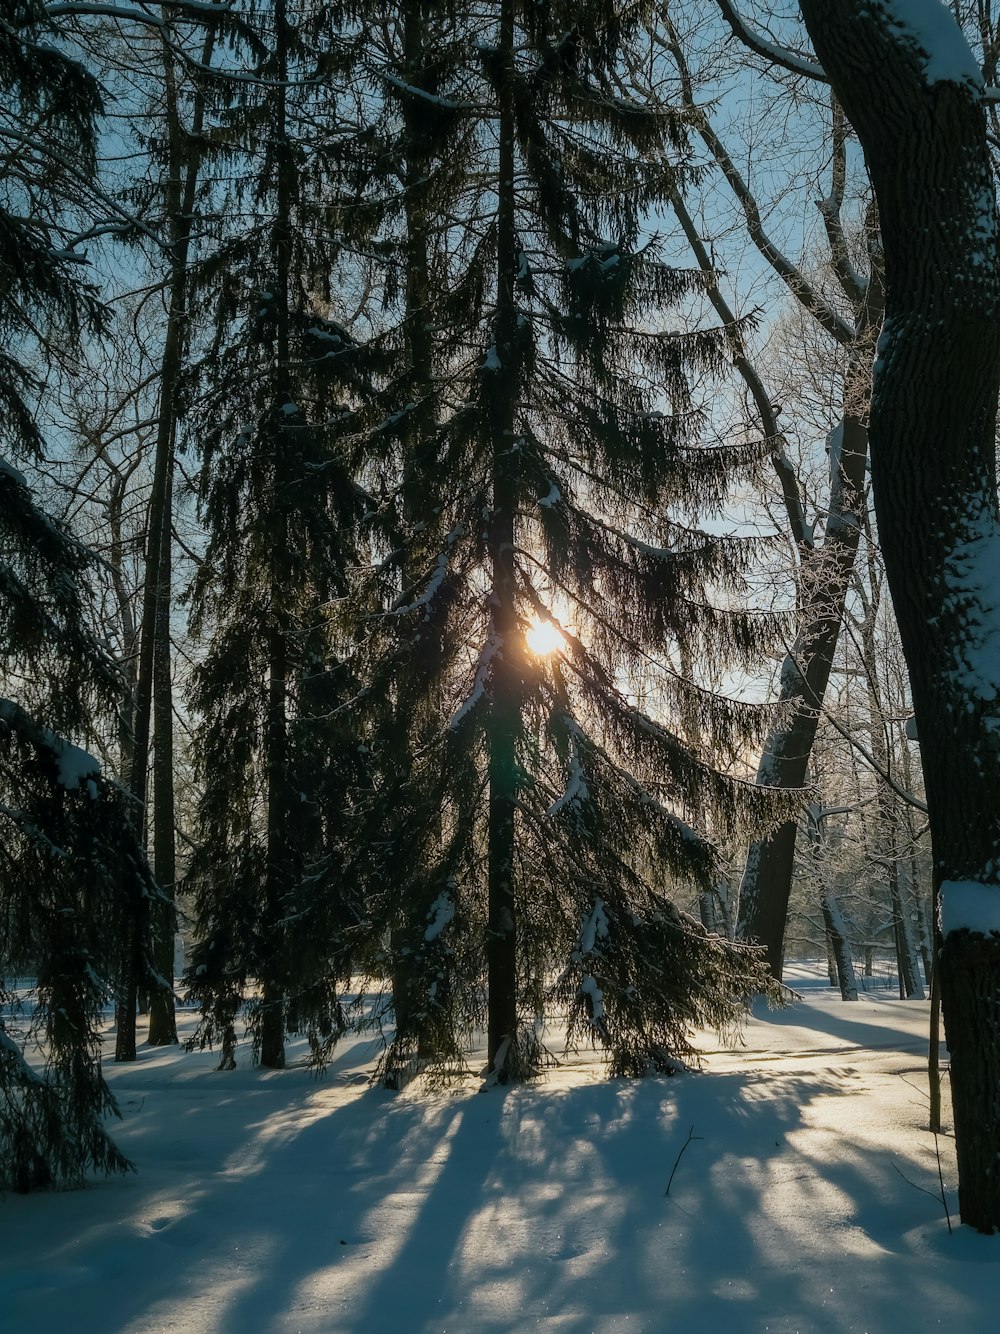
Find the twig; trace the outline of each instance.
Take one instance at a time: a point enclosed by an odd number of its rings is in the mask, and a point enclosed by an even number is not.
[[[936,1193],[911,1180],[903,1173],[896,1163],[892,1161],[892,1166],[907,1184],[923,1193],[927,1194],[932,1198],[940,1200],[944,1209],[949,1235],[953,1231],[944,1190],[943,1175],[941,1170],[940,1157],[938,1152],[938,1166],[940,1185],[940,1192]],[[937,1138],[935,1134],[935,1144],[937,1153]]]
[[[688,1136],[681,1148],[674,1162],[672,1170],[670,1174],[664,1195],[669,1196],[672,1183],[680,1161],[688,1145],[694,1140],[700,1140],[704,1137],[696,1136],[693,1133],[694,1128],[692,1124],[689,1130]]]
[[[941,1200],[944,1208],[949,1235],[951,1235],[953,1230],[950,1218],[950,1213],[947,1206],[946,1197],[938,1138],[936,1130],[934,1134],[935,1149],[940,1187]]]

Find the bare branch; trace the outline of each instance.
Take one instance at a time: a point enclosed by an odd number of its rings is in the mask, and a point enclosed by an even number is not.
[[[757,408],[766,438],[774,443],[772,461],[781,486],[784,504],[793,540],[798,548],[811,548],[812,540],[805,519],[798,479],[785,454],[785,437],[778,424],[776,411],[757,371],[748,358],[736,316],[722,294],[711,258],[678,191],[671,191],[671,204],[700,267],[706,276],[706,294],[723,322],[732,353],[734,366],[745,382]]]
[[[717,0],[720,12],[736,38],[749,49],[773,63],[799,75],[824,83],[829,82],[827,75],[819,64],[773,43],[750,26],[728,0]]]

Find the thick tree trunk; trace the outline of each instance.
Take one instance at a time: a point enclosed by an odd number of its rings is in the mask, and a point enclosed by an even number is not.
[[[869,283],[860,285],[849,259],[840,218],[846,175],[846,133],[843,113],[835,97],[832,101],[832,179],[830,196],[820,204],[831,248],[831,264],[856,317],[853,330],[773,244],[762,226],[759,209],[750,189],[701,111],[697,115],[702,136],[745,212],[750,238],[800,303],[850,354],[844,390],[842,423],[835,437],[838,448],[830,469],[830,492],[823,545],[816,548],[806,524],[798,481],[786,457],[777,411],[746,351],[735,315],[721,293],[714,262],[678,191],[670,199],[681,226],[707,279],[707,295],[728,330],[734,366],[748,387],[766,436],[774,443],[774,464],[781,486],[791,534],[801,557],[796,640],[782,667],[780,694],[783,720],[764,745],[757,782],[798,789],[805,781],[821,708],[831,672],[861,529],[867,449],[866,418],[872,341],[882,319],[882,274],[873,249]],[[761,941],[773,972],[780,977],[798,824],[790,820],[749,849],[740,887],[736,935]],[[685,100],[694,109],[694,96],[679,38],[666,20],[670,49],[680,71]],[[865,225],[874,230],[873,217]]]
[[[839,430],[839,458],[831,459],[831,497],[824,545],[802,553],[797,638],[783,665],[780,689],[783,723],[766,741],[758,770],[757,783],[796,789],[805,784],[822,706],[837,649],[846,596],[860,539],[868,440],[860,405],[867,400],[867,333],[881,315],[881,294],[874,279],[865,318],[844,395],[853,411],[846,411]],[[797,823],[789,820],[750,847],[740,888],[737,936],[761,942],[774,976],[781,977],[784,939],[796,847]]]
[[[817,52],[862,142],[879,204],[886,264],[886,316],[876,368],[870,431],[873,485],[881,543],[912,686],[928,802],[936,885],[967,881],[981,888],[981,903],[1000,902],[1000,755],[995,732],[1000,679],[1000,609],[995,574],[1000,537],[995,465],[995,425],[1000,381],[1000,276],[997,264],[998,223],[983,101],[958,29],[942,31],[945,6],[931,4],[939,38],[952,40],[931,68],[899,5],[891,13],[867,0],[802,0],[801,6]],[[941,958],[941,992],[949,1044],[962,1220],[987,1233],[1000,1227],[1000,937],[954,929],[945,938]],[[917,20],[929,0],[913,6]]]

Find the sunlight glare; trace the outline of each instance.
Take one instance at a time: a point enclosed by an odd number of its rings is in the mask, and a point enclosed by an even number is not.
[[[536,614],[526,632],[525,637],[528,648],[536,656],[543,657],[565,648],[565,640],[558,627],[554,621],[540,619]]]

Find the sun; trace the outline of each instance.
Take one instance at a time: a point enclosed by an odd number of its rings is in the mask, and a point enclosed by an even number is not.
[[[549,619],[543,620],[536,614],[525,633],[525,638],[528,648],[535,656],[543,657],[565,648],[566,642],[558,627],[557,623]]]

